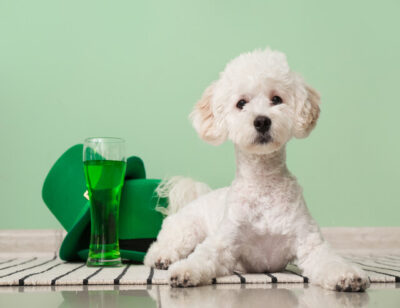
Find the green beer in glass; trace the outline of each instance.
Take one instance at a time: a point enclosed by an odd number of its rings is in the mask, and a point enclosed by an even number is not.
[[[90,203],[91,223],[91,232],[89,252],[87,262],[87,266],[122,266],[119,248],[119,237],[118,233],[119,227],[119,208],[122,186],[123,186],[126,167],[125,148],[125,143],[123,139],[106,137],[87,138],[84,143],[83,156],[84,166],[84,170]]]

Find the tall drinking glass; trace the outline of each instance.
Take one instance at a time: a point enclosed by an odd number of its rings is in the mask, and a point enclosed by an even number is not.
[[[119,209],[121,190],[123,185],[126,167],[125,146],[125,141],[119,138],[101,137],[87,138],[84,143],[83,155],[84,169],[90,202],[91,224],[91,232],[89,252],[87,262],[87,266],[121,266],[121,259],[119,249],[118,233],[119,227]]]

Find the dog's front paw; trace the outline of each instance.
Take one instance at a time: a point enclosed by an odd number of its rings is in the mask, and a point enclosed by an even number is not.
[[[325,276],[322,281],[322,286],[328,289],[339,291],[350,292],[360,292],[364,291],[368,288],[370,284],[369,279],[365,272],[358,267],[354,265],[350,264],[343,264],[339,263],[331,266],[328,270],[323,273]]]
[[[196,271],[196,267],[192,266],[190,261],[185,260],[181,260],[170,267],[169,272],[169,279],[171,287],[188,287],[197,286],[200,282],[200,277],[201,277],[200,273]]]
[[[173,252],[168,251],[168,248],[160,246],[159,243],[156,242],[152,244],[152,245],[149,249],[144,259],[144,263],[145,265],[150,267],[154,267],[157,269],[167,270],[172,263],[176,261],[177,261],[178,258],[176,252],[172,251]]]
[[[344,275],[336,282],[335,289],[336,291],[353,292],[362,292],[366,290],[369,286],[370,285],[368,277],[363,277],[359,275],[351,273],[350,274]]]

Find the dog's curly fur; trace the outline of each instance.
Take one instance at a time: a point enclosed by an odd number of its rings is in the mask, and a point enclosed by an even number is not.
[[[193,286],[210,283],[214,277],[232,274],[234,270],[253,273],[282,271],[289,262],[297,264],[311,282],[328,289],[342,291],[363,291],[369,286],[368,276],[357,266],[349,263],[333,251],[324,240],[317,224],[310,215],[302,195],[302,189],[286,166],[285,144],[293,137],[300,138],[307,137],[316,124],[319,114],[320,95],[297,74],[291,71],[284,54],[267,48],[243,54],[230,62],[217,80],[208,87],[194,109],[190,117],[200,137],[211,144],[217,145],[228,139],[234,142],[237,162],[236,176],[231,186],[211,191],[204,186],[189,179],[175,178],[166,184],[171,209],[164,221],[156,242],[151,245],[144,260],[146,265],[169,270],[171,286]],[[256,118],[260,116],[270,124],[261,129],[257,129]],[[241,105],[236,104],[242,100]]]

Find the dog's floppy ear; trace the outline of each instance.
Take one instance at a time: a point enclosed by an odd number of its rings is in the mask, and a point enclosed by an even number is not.
[[[296,102],[295,121],[294,128],[294,136],[297,138],[303,138],[307,137],[315,126],[319,116],[320,112],[320,96],[318,92],[310,86],[304,82],[304,81],[300,76],[296,75],[296,92],[295,96]]]
[[[226,131],[221,124],[217,122],[213,111],[211,103],[215,85],[215,81],[205,90],[203,94],[201,99],[197,102],[190,116],[192,123],[198,134],[202,139],[211,144],[215,145],[219,145],[225,141],[227,136]]]

